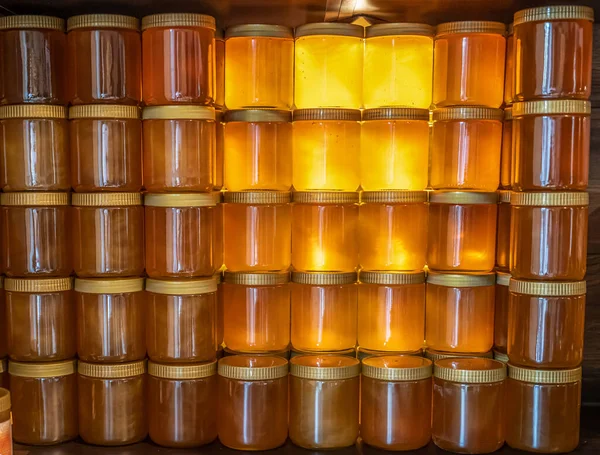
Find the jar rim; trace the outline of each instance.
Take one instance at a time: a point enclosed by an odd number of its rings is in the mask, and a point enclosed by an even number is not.
[[[70,194],[66,192],[62,193],[56,192],[30,192],[24,192],[4,193],[0,194],[0,205],[5,206],[66,206],[70,205]]]
[[[487,358],[463,357],[461,358],[449,358],[436,360],[434,363],[434,377],[451,382],[476,384],[501,382],[505,380],[507,374],[506,365],[499,361]]]
[[[264,109],[237,109],[233,110],[228,110],[224,115],[224,123],[237,122],[247,122],[256,123],[260,122],[279,123],[289,123],[292,119],[292,111]]]
[[[218,375],[229,379],[250,381],[255,380],[270,380],[283,378],[287,376],[289,371],[288,361],[282,357],[274,356],[237,355],[233,355],[224,357],[218,361]]]
[[[434,109],[432,112],[432,122],[443,121],[466,120],[482,120],[497,121],[501,122],[505,119],[505,115],[502,109],[479,106],[453,106]]]
[[[162,364],[148,361],[148,374],[151,376],[164,379],[185,380],[199,379],[217,375],[217,360],[205,363],[185,365]]]
[[[65,32],[65,20],[54,16],[34,15],[12,15],[8,16],[0,17],[0,30],[19,29],[47,29]]]
[[[511,117],[515,118],[532,115],[591,115],[591,102],[586,100],[578,100],[565,99],[561,100],[539,100],[519,102],[515,102],[512,107]]]
[[[428,195],[427,191],[390,190],[384,190],[382,191],[365,191],[361,192],[361,202],[366,203],[400,204],[413,203],[423,203],[428,201]]]
[[[375,108],[365,109],[362,113],[362,121],[391,120],[400,120],[429,121],[430,115],[430,111],[427,109],[401,107],[383,107],[379,108]]]
[[[510,281],[511,277],[511,274],[506,272],[496,271],[496,284],[504,286],[509,286]]]
[[[127,29],[136,31],[140,31],[140,22],[138,18],[126,15],[112,14],[85,14],[68,17],[66,31],[68,32],[75,29],[88,28],[110,28]]]
[[[358,279],[358,276],[356,272],[344,272],[332,271],[322,272],[318,271],[310,272],[293,271],[291,281],[295,283],[315,286],[338,285],[347,285],[356,283]]]
[[[319,22],[313,23],[306,24],[296,27],[295,34],[296,39],[303,37],[320,35],[329,36],[343,36],[359,38],[364,38],[364,28],[359,25],[346,23],[326,22]]]
[[[498,194],[494,192],[466,191],[451,191],[442,190],[438,191],[432,191],[429,195],[429,203],[455,204],[496,204],[498,201]]]
[[[448,22],[440,24],[436,27],[436,38],[440,36],[451,34],[482,33],[489,34],[498,34],[504,36],[506,32],[506,26],[503,22],[489,21],[455,21],[453,22]]]
[[[282,38],[294,39],[294,34],[293,29],[289,27],[281,25],[261,24],[240,24],[242,25],[237,25],[227,28],[225,35],[225,39],[237,37],[259,37]]]
[[[413,23],[407,22],[403,23],[399,22],[397,23],[388,23],[376,24],[366,27],[365,32],[365,38],[383,37],[401,35],[412,35],[432,37],[435,35],[435,27],[428,24],[420,23]]]
[[[366,284],[389,285],[403,285],[422,284],[426,282],[426,273],[423,271],[385,271],[361,270],[359,276],[359,282]]]
[[[503,203],[510,203],[510,199],[512,191],[508,190],[498,190],[498,202]]]
[[[494,350],[493,352],[493,356],[494,360],[497,360],[505,364],[507,364],[509,360],[509,358],[507,354],[499,352],[500,351]]]
[[[335,355],[340,356],[345,356],[353,358],[357,358],[356,357],[357,352],[355,348],[344,349],[346,350],[336,351],[319,351],[318,355],[325,356]],[[315,351],[309,351],[297,350],[292,347],[290,354],[291,359],[292,358],[305,355],[315,355]]]
[[[70,120],[79,119],[141,119],[141,111],[139,107],[126,105],[93,104],[91,105],[86,105],[70,106],[68,113],[68,117]]]
[[[144,287],[144,278],[116,278],[106,279],[102,278],[90,279],[75,278],[74,283],[74,289],[76,292],[93,294],[117,294],[139,292],[143,291]]]
[[[362,375],[374,379],[385,381],[413,381],[425,379],[432,377],[433,373],[433,362],[426,358],[407,355],[385,355],[383,356],[370,356],[362,360]]]
[[[214,31],[216,28],[216,21],[214,17],[205,14],[189,13],[161,13],[142,17],[142,31],[152,28],[165,27],[202,27],[211,29]]]
[[[64,106],[52,105],[28,104],[17,104],[15,105],[10,105],[0,106],[0,120],[13,119],[68,119],[68,108]]]
[[[83,376],[102,379],[119,379],[137,376],[145,374],[147,370],[146,365],[146,360],[138,361],[120,364],[93,364],[82,361],[78,362],[78,373]]]
[[[424,353],[425,357],[435,362],[435,361],[443,359],[460,358],[486,358],[493,359],[493,352],[489,351],[485,353],[455,353],[439,351],[433,349],[427,348]]]
[[[480,273],[463,273],[459,274],[455,273],[448,273],[429,271],[427,277],[427,283],[430,284],[449,287],[474,287],[493,286],[496,282],[496,272]]]
[[[0,388],[0,413],[6,412],[11,410],[11,395],[9,390],[4,388]]]
[[[558,282],[552,281],[529,281],[510,278],[509,291],[514,293],[528,295],[538,296],[561,297],[586,295],[587,281]]]
[[[560,20],[585,20],[594,21],[594,10],[590,7],[578,5],[556,5],[552,6],[546,6],[529,8],[518,11],[514,14],[514,26],[528,22]]]
[[[31,293],[50,293],[66,291],[73,289],[73,280],[71,277],[53,278],[18,278],[6,277],[4,283],[4,289],[8,292]]]
[[[223,193],[224,201],[225,203],[240,204],[288,204],[291,200],[291,193],[288,191],[237,191],[233,192],[227,192]]]
[[[213,193],[147,193],[144,198],[144,205],[152,207],[176,208],[197,207],[213,207],[217,204],[215,196]]]
[[[582,368],[580,367],[574,369],[560,370],[543,370],[518,367],[508,362],[508,377],[514,380],[531,383],[542,384],[563,384],[577,382],[582,379]]]
[[[359,201],[359,192],[333,191],[320,191],[316,192],[310,191],[295,191],[292,196],[292,202],[297,203],[304,203],[308,204],[312,203],[317,204],[357,204]]]
[[[589,194],[586,192],[512,192],[510,200],[511,205],[520,206],[539,206],[543,207],[550,206],[558,207],[565,206],[589,206]]]
[[[146,290],[151,293],[165,295],[200,295],[213,293],[217,291],[217,283],[213,276],[208,278],[181,280],[163,280],[147,278],[146,281]]]
[[[58,362],[42,363],[33,363],[9,361],[8,366],[8,370],[10,375],[29,378],[47,378],[63,376],[74,374],[76,373],[77,360],[73,359]]]
[[[215,108],[208,106],[184,105],[167,105],[163,106],[147,106],[142,109],[142,120],[202,120],[213,121],[216,119]]]
[[[287,360],[290,354],[290,350],[289,346],[284,349],[277,351],[245,351],[247,352],[231,350],[228,347],[222,348],[224,357],[229,357],[238,355],[255,356],[262,357],[266,356],[270,356],[281,357]]]
[[[346,121],[361,122],[361,111],[357,109],[339,108],[305,108],[303,109],[298,109],[293,111],[293,122],[300,121]]]
[[[106,193],[72,193],[72,206],[91,207],[111,207],[134,206],[142,206],[142,193]]]
[[[270,286],[286,284],[290,282],[290,275],[288,271],[272,272],[234,272],[226,270],[223,275],[223,282],[225,283],[250,286]]]
[[[361,364],[357,359],[346,356],[334,355],[322,355],[315,354],[311,355],[301,355],[293,357],[290,361],[290,375],[304,379],[325,380],[338,380],[354,378],[359,376],[361,371]]]
[[[356,358],[362,361],[367,358],[374,356],[384,356],[388,355],[395,356],[412,356],[423,357],[423,349],[420,349],[412,351],[383,351],[370,349],[366,349],[360,346],[358,346],[356,350]]]

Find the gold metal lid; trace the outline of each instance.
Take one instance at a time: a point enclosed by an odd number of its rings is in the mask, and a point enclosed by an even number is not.
[[[208,15],[192,13],[166,13],[164,14],[155,14],[143,17],[142,20],[142,30],[158,27],[205,27],[214,30],[216,29],[216,22],[214,17]]]
[[[493,352],[491,351],[484,353],[460,353],[444,352],[431,349],[427,348],[424,353],[425,357],[435,362],[436,361],[441,359],[458,358],[493,358]]]
[[[146,290],[151,293],[169,295],[198,295],[202,294],[213,293],[217,291],[217,283],[213,276],[209,278],[181,280],[168,280],[146,279]]]
[[[424,271],[397,272],[398,271],[367,271],[361,270],[360,272],[359,279],[361,283],[369,284],[388,285],[402,285],[421,284],[426,282],[426,275]]]
[[[179,194],[161,193],[149,193],[145,195],[144,202],[144,206],[161,207],[205,207],[216,206],[217,201],[213,193],[183,193]]]
[[[361,122],[361,111],[357,109],[331,108],[313,108],[309,109],[298,109],[293,112],[293,121],[350,121]]]
[[[93,105],[85,105],[73,106],[69,108],[69,119],[73,120],[76,119],[90,118],[94,119],[98,118],[107,119],[141,119],[141,112],[140,108],[136,106],[118,105],[111,105],[95,104]]]
[[[429,194],[429,202],[432,203],[459,204],[496,204],[498,201],[498,194],[495,192],[462,191],[434,191]]]
[[[175,120],[179,119],[184,120],[216,120],[215,108],[206,106],[186,105],[171,105],[167,106],[152,106],[143,108],[142,113],[142,120]]]
[[[505,364],[507,364],[509,360],[509,358],[507,354],[494,350],[493,352],[493,356],[494,360],[497,360]]]
[[[95,294],[117,294],[139,292],[144,290],[144,278],[127,278],[105,279],[85,279],[75,278],[74,288],[76,292]]]
[[[504,119],[505,121],[509,121],[513,119],[512,108],[512,106],[506,106],[504,109]]]
[[[476,106],[460,106],[456,107],[446,107],[433,110],[432,115],[432,120],[435,121],[471,120],[485,120],[498,121],[502,122],[504,119],[504,111],[500,109]]]
[[[546,6],[529,8],[518,11],[514,14],[514,26],[528,22],[560,20],[585,20],[594,21],[594,11],[591,7],[576,5],[558,5],[554,6]]]
[[[141,360],[141,361],[119,364],[93,364],[79,361],[78,366],[78,373],[83,376],[105,379],[115,379],[131,377],[141,375],[146,373],[146,360]]]
[[[433,373],[433,364],[431,360],[421,357],[407,355],[403,356],[389,355],[391,356],[371,356],[362,360],[362,376],[384,381],[415,381],[430,378]]]
[[[541,281],[523,281],[512,278],[510,281],[509,288],[510,292],[521,294],[539,296],[559,297],[585,295],[586,293],[586,281],[561,282]]]
[[[580,367],[574,369],[560,370],[544,370],[523,368],[508,364],[508,376],[512,379],[524,382],[540,384],[563,384],[576,382],[582,380],[582,368]]]
[[[240,191],[238,192],[224,192],[224,202],[227,203],[254,204],[283,204],[291,202],[291,193],[282,191]]]
[[[43,363],[39,363],[19,362],[9,361],[8,371],[10,375],[29,378],[47,378],[63,376],[75,374],[77,361],[75,360],[66,360],[66,361]]]
[[[8,361],[5,357],[4,359],[0,359],[0,373],[6,372],[8,369]]]
[[[148,360],[148,374],[155,377],[166,379],[184,380],[189,379],[198,379],[213,376],[217,374],[217,360],[207,363],[188,365],[176,365],[158,364]]]
[[[293,193],[292,197],[292,201],[296,203],[334,204],[354,204],[359,202],[359,192],[327,191],[314,192],[306,191],[298,191]]]
[[[12,410],[11,409],[11,396],[9,390],[2,388],[0,388],[0,412],[4,412]]]
[[[503,203],[510,203],[511,191],[507,190],[499,190],[498,192],[497,190],[498,196],[498,202]]]
[[[231,284],[254,286],[269,286],[285,284],[290,282],[290,276],[289,272],[236,272],[224,271],[223,282]]]
[[[338,36],[344,36],[360,38],[364,38],[364,28],[359,25],[345,23],[325,22],[319,23],[311,23],[299,26],[295,30],[295,37],[299,38],[307,36],[325,35]]]
[[[591,115],[591,104],[589,101],[581,100],[572,100],[566,99],[564,100],[544,100],[521,102],[514,103],[512,109],[512,117],[518,117],[530,115],[551,115],[555,114],[560,115],[567,115],[571,114],[578,115]]]
[[[15,105],[0,106],[0,120],[10,119],[67,119],[68,115],[68,109],[64,106],[32,104],[19,104]]]
[[[510,201],[511,205],[524,206],[585,206],[589,205],[589,196],[587,192],[512,192]]]
[[[434,364],[434,377],[444,380],[461,383],[469,383],[473,384],[503,382],[506,377],[506,365],[496,360],[481,358],[470,358],[464,357],[462,358],[451,358],[436,360]]]
[[[443,35],[454,34],[481,33],[505,35],[506,31],[506,25],[500,22],[486,21],[458,21],[456,22],[450,22],[439,24],[436,28],[436,38]]]
[[[366,27],[365,32],[365,37],[367,38],[402,35],[413,35],[433,37],[435,34],[435,27],[427,24],[415,23],[384,23],[382,24],[377,24]]]
[[[4,282],[4,287],[6,291],[11,292],[36,293],[50,293],[66,291],[73,289],[73,281],[71,277],[34,279],[28,278],[11,278],[7,277]]]
[[[72,206],[81,206],[104,207],[108,206],[112,207],[129,206],[138,206],[142,205],[142,197],[141,193],[72,193]]]
[[[292,111],[260,109],[240,109],[238,110],[231,110],[226,112],[224,116],[224,123],[237,122],[279,122],[283,123],[292,121]]]
[[[429,110],[427,109],[410,108],[400,107],[385,107],[379,108],[367,109],[362,112],[362,121],[385,120],[414,120],[429,121]],[[386,23],[381,25],[387,25]]]
[[[8,16],[0,17],[0,30],[17,29],[48,29],[57,30],[63,32],[65,31],[65,20],[57,17],[38,15],[16,15],[12,16]]]
[[[302,272],[294,271],[292,273],[292,277],[291,281],[295,283],[315,286],[330,285],[344,285],[356,283],[358,279],[358,276],[356,272]]]
[[[357,359],[346,356],[332,355],[322,355],[317,354],[313,355],[302,355],[294,357],[290,360],[290,374],[300,378],[318,380],[338,380],[354,378],[360,375],[361,369],[360,363]]]
[[[140,31],[140,21],[135,17],[113,14],[87,14],[70,17],[67,21],[67,32],[75,29],[86,28],[110,28],[127,29],[136,31]]]
[[[386,203],[391,204],[396,203],[400,204],[413,203],[422,203],[427,202],[427,191],[409,191],[389,190],[387,191],[365,191],[361,193],[361,200],[365,203]]]
[[[237,37],[259,37],[282,38],[288,38],[293,39],[294,36],[292,28],[280,25],[258,24],[244,24],[230,27],[226,30],[225,35],[226,39]]]
[[[288,362],[285,358],[278,356],[234,355],[224,357],[218,361],[218,374],[223,377],[238,380],[272,380],[287,377],[289,370]]]
[[[14,193],[2,193],[0,196],[0,204],[3,206],[68,206],[70,203],[70,193],[63,193],[30,192],[16,192]]]
[[[511,275],[510,273],[506,273],[498,271],[496,273],[496,284],[504,286],[509,286]]]
[[[429,271],[427,278],[427,283],[435,285],[451,287],[471,287],[494,286],[496,279],[496,275],[494,272],[486,273],[466,273],[462,274],[450,273],[445,273]]]

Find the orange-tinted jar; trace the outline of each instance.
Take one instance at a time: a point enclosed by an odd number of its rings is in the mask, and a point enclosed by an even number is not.
[[[502,144],[502,125],[504,114],[503,110],[481,107],[449,107],[433,110],[433,124],[431,138],[431,153],[429,175],[429,184],[434,189],[456,189],[467,190],[496,191],[500,182],[501,154]]]
[[[507,106],[513,102],[514,92],[515,68],[515,47],[514,28],[514,24],[510,23],[507,28],[506,43],[506,57],[504,91],[504,102]]]
[[[368,271],[362,270],[360,274],[360,283],[358,287],[358,345],[363,349],[378,351],[386,351],[409,352],[422,349],[425,333],[425,274],[421,271],[416,272]]]
[[[72,195],[73,213],[73,236],[71,240],[73,247],[73,261],[75,273],[80,277],[141,276],[144,270],[144,212],[140,193],[76,193]]]
[[[136,105],[141,102],[141,72],[142,68],[140,27],[139,20],[134,17],[110,14],[90,14],[71,17],[67,20],[68,92],[69,104],[114,103]]]
[[[496,278],[495,273],[475,274],[454,274],[430,272],[427,278],[426,311],[426,345],[435,350],[448,352],[471,353],[484,353],[490,351],[494,343],[495,284]]]
[[[77,315],[77,355],[81,361],[97,363],[113,363],[128,362],[145,359],[146,354],[145,323],[145,315],[147,310],[145,295],[143,291],[144,278],[118,278],[116,279],[75,279],[75,303]]]
[[[512,448],[529,452],[548,453],[571,453],[579,446],[582,375],[581,368],[566,370],[543,370],[519,368],[509,364],[509,375],[506,385],[506,442]]]
[[[478,21],[445,22],[437,26],[434,44],[433,104],[439,107],[458,105],[486,106],[499,108],[503,102],[506,43],[505,37],[506,25],[500,22]]]
[[[574,368],[580,365],[583,359],[584,327],[585,319],[586,281],[564,282],[540,282],[524,281],[512,279],[510,283],[510,293],[508,315],[508,353],[511,364],[534,368]]]
[[[217,418],[218,438],[223,445],[232,449],[258,451],[274,449],[284,444],[288,435],[288,361],[282,357],[234,355],[220,359],[218,367],[218,403]]]
[[[498,200],[499,200],[497,216],[496,258],[496,269],[504,271],[508,271],[510,267],[510,236],[511,218],[510,191],[498,191]]]
[[[509,316],[509,288],[510,274],[497,271],[496,274],[495,299],[494,333],[494,350],[503,354],[507,354],[507,347]]]
[[[362,360],[361,397],[361,438],[366,444],[385,450],[403,451],[419,449],[429,443],[431,437],[432,393],[432,361],[423,358],[412,356],[373,356]]]
[[[70,149],[71,153],[71,181],[74,192],[85,192],[106,191],[134,192],[142,190],[142,125],[139,108],[135,106],[109,105],[97,105],[72,106],[69,110]]]
[[[166,365],[149,362],[148,366],[147,407],[150,439],[160,446],[176,448],[187,448],[198,447],[214,441],[217,437],[217,425],[216,420],[218,391],[217,360],[208,363],[189,365]]]
[[[218,28],[215,31],[215,71],[216,75],[215,84],[215,90],[214,105],[223,108],[225,105],[225,46],[224,33],[222,29]]]
[[[152,361],[162,363],[186,363],[211,361],[215,359],[217,350],[216,341],[216,327],[217,307],[216,296],[217,286],[216,281],[213,277],[206,279],[180,280],[182,281],[146,279],[147,304],[146,317],[146,335],[148,356]]]
[[[546,6],[521,10],[514,14],[515,65],[514,100],[520,100],[572,98],[589,99],[591,93],[593,25],[594,11],[589,7],[569,4],[564,6]]]
[[[258,191],[254,192],[224,192],[223,219],[224,245],[223,258],[225,266],[231,271],[275,271],[286,270],[290,267],[291,233],[291,221],[290,192],[277,192]]]
[[[495,262],[497,217],[497,193],[463,192],[435,192],[430,193],[428,240],[428,252],[427,259],[428,267],[433,270],[469,272],[488,272],[493,270]]]
[[[575,100],[546,100],[517,103],[513,104],[513,157],[512,186],[515,191],[531,191],[568,190],[581,191],[586,189],[588,184],[591,118],[591,105],[589,101]]]
[[[1,388],[10,389],[10,385],[9,382],[10,382],[8,370],[8,360],[6,359],[0,359],[0,386]]]
[[[5,289],[8,353],[12,360],[28,362],[43,362],[64,360],[74,358],[76,354],[76,334],[73,329],[76,324],[76,314],[72,290],[73,284],[71,278],[19,279],[7,278],[4,285]]]
[[[78,409],[76,366],[76,360],[69,360],[53,363],[29,363],[9,362],[10,386],[12,403],[13,437],[15,442],[30,445],[54,445],[74,439],[78,436],[78,425],[77,421]]]
[[[62,106],[20,104],[0,107],[0,141],[2,153],[2,161],[0,165],[0,186],[4,192],[19,191],[67,191],[71,189],[69,154],[69,139],[67,115],[67,109]]]
[[[102,446],[118,446],[135,443],[145,439],[148,433],[146,393],[146,361],[140,361],[131,363],[103,365],[79,362],[77,387],[79,398],[79,433],[85,443]]]
[[[345,356],[325,355],[306,355],[294,357],[290,362],[290,390],[289,435],[292,442],[296,445],[306,449],[335,449],[354,445],[359,434],[360,364],[359,360]]]
[[[163,105],[183,103],[207,105],[214,101],[215,91],[215,19],[207,15],[187,13],[172,13],[168,14],[156,14],[144,17],[142,21],[142,60],[143,64],[142,97],[145,105]]]
[[[213,189],[216,191],[220,191],[224,185],[224,161],[225,149],[224,141],[225,131],[224,114],[223,110],[215,109],[216,142],[215,165],[216,170],[214,180],[214,185]]]
[[[301,271],[329,271],[350,272],[355,271],[359,264],[358,249],[358,226],[359,210],[358,206],[359,194],[354,192],[294,192],[293,196],[292,219],[292,264],[295,269]]]
[[[215,192],[213,195],[215,199],[215,207],[213,217],[214,226],[213,243],[213,262],[215,270],[221,270],[223,263],[223,252],[224,248],[223,235],[223,193],[219,192]]]
[[[157,106],[143,108],[143,179],[145,189],[150,192],[211,192],[215,184],[216,160],[216,131],[215,112],[212,107],[196,106]]]
[[[54,276],[69,276],[73,270],[71,252],[73,241],[71,237],[71,210],[69,193],[64,193],[21,192],[23,193],[5,193],[0,196],[2,226],[0,230],[2,235],[3,267],[6,275],[13,277]]]
[[[304,351],[338,351],[355,348],[357,339],[357,272],[342,273],[338,272],[292,272],[291,299],[291,342],[294,349]]]
[[[587,193],[565,193],[561,192],[545,193],[515,193],[511,194],[511,227],[510,268],[512,278],[530,280],[582,280],[586,272],[588,217],[589,198]]]
[[[152,278],[186,278],[206,276],[213,276],[216,271],[214,261],[214,237],[215,195],[208,193],[184,193],[182,194],[147,194],[144,201],[145,205],[145,232],[146,274]]]
[[[262,272],[233,272],[225,271],[222,288],[224,305],[223,319],[224,323],[224,343],[229,349],[239,352],[275,352],[287,349],[290,342],[290,295],[289,272],[266,273]]]
[[[0,51],[3,63],[0,75],[0,104],[36,103],[41,104],[67,104],[66,89],[66,47],[65,20],[56,17],[32,15],[10,16],[0,17]]]
[[[512,175],[512,163],[513,159],[512,154],[512,148],[513,144],[512,140],[513,134],[513,121],[512,106],[506,106],[504,109],[504,118],[502,134],[501,159],[500,168],[500,187],[504,189],[511,189],[512,185],[511,177]]]

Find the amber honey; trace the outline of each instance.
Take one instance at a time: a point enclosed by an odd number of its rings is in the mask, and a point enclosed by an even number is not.
[[[225,43],[223,30],[218,27],[215,31],[215,93],[214,104],[215,106],[224,107],[225,103]]]
[[[513,159],[512,154],[513,138],[513,121],[512,106],[507,106],[504,110],[504,118],[502,134],[501,162],[500,165],[500,187],[504,189],[511,189],[512,185],[512,165]]]
[[[499,205],[498,203],[497,222],[496,255],[496,269],[504,271],[508,271],[510,267],[510,232],[511,220],[510,191],[499,191],[498,193]]]
[[[495,299],[494,333],[494,351],[503,354],[507,353],[508,336],[509,314],[509,288],[510,274],[497,271],[496,274]]]

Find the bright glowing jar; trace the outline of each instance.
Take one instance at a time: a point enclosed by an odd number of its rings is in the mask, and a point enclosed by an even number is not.
[[[511,189],[512,185],[512,159],[513,161],[512,153],[513,121],[512,106],[508,106],[504,108],[504,118],[502,134],[501,159],[500,168],[500,187],[504,189]]]
[[[215,31],[215,71],[216,75],[215,84],[215,89],[214,106],[222,108],[225,106],[225,43],[223,30],[218,27]]]
[[[510,203],[511,191],[499,191],[498,193],[499,205],[498,203],[497,222],[496,255],[496,269],[504,271],[508,271],[510,267],[510,239],[511,217],[511,207]]]
[[[515,47],[514,28],[514,24],[510,23],[507,28],[506,45],[505,83],[504,86],[504,103],[508,105],[512,104],[514,96],[515,65]]]
[[[509,315],[509,290],[510,274],[497,271],[496,274],[495,299],[494,333],[494,351],[503,354],[507,354]]]

